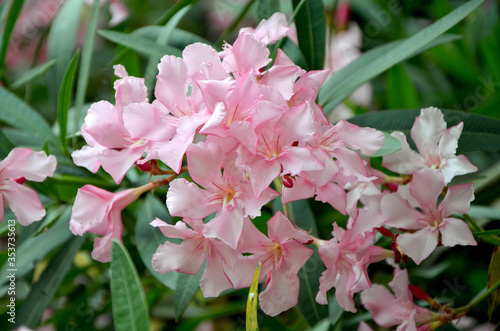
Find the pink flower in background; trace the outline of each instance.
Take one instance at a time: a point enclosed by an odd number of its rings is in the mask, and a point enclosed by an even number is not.
[[[440,241],[445,246],[451,247],[457,245],[477,245],[469,228],[465,222],[451,216],[455,214],[461,215],[469,213],[471,201],[475,198],[472,183],[450,186],[444,198],[437,207],[438,199],[445,186],[444,175],[440,172],[429,169],[423,169],[414,173],[408,191],[401,186],[397,193],[386,195],[381,202],[382,214],[387,218],[385,225],[408,230],[412,230],[416,232],[405,232],[397,237],[397,242],[401,247],[404,253],[412,258],[418,264],[432,253]],[[415,207],[421,208],[421,212],[415,209]]]
[[[239,253],[249,253],[253,255],[240,256],[234,265],[231,278],[236,288],[249,287],[258,264],[262,261],[260,280],[266,277],[266,289],[258,295],[261,309],[270,316],[274,316],[296,305],[298,301],[299,287],[300,282],[297,273],[314,252],[304,245],[311,241],[307,232],[297,229],[281,212],[277,212],[267,223],[268,227],[268,238],[262,233],[247,219],[244,223],[244,227],[238,249]]]
[[[416,323],[429,323],[437,314],[429,310],[416,305],[413,301],[413,297],[409,287],[408,273],[406,269],[402,270],[398,268],[394,272],[394,279],[389,284],[395,294],[390,293],[388,289],[382,285],[374,284],[371,288],[364,290],[361,294],[361,301],[364,307],[369,310],[374,321],[379,325],[385,327],[400,325],[397,330],[417,330]]]
[[[179,245],[166,241],[164,245],[159,246],[152,259],[153,269],[161,273],[165,273],[173,271],[177,271],[192,275],[197,274],[206,259],[206,266],[200,281],[200,287],[205,297],[214,297],[219,295],[222,291],[234,287],[227,274],[226,269],[231,269],[233,264],[237,257],[237,253],[225,242],[216,238],[208,238],[204,234],[206,226],[201,219],[197,220],[184,219],[186,223],[180,221],[173,225],[163,222],[157,218],[150,225],[158,227],[167,238],[178,238],[184,241]],[[187,227],[186,222],[191,228]]]
[[[116,193],[112,193],[91,185],[84,185],[78,192],[73,207],[70,222],[70,229],[74,235],[82,235],[86,232],[92,233],[103,236],[94,240],[94,249],[91,256],[96,260],[102,262],[109,262],[111,258],[111,248],[112,238],[121,241],[123,229],[121,214],[122,210],[138,198],[143,193],[152,188],[148,185],[134,189],[125,190]]]
[[[25,226],[29,225],[34,221],[40,221],[45,215],[45,211],[35,191],[26,186],[22,185],[26,180],[40,182],[53,175],[57,165],[56,157],[52,155],[48,156],[43,151],[39,152],[35,152],[28,148],[14,148],[5,159],[0,162],[0,223],[3,219],[4,213],[4,208],[10,207],[16,216],[20,224]]]
[[[458,145],[458,141],[463,129],[463,122],[447,129],[443,114],[440,110],[434,107],[430,107],[421,110],[420,116],[416,118],[411,130],[411,136],[418,149],[418,153],[411,149],[404,134],[398,131],[393,132],[391,135],[399,140],[402,144],[402,149],[395,153],[384,156],[382,165],[392,171],[402,174],[411,174],[415,171],[428,168],[441,172],[444,176],[445,183],[449,183],[455,176],[474,172],[478,169],[463,155],[456,156],[456,150]]]

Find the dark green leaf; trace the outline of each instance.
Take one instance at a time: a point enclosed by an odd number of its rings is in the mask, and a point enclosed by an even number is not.
[[[5,61],[9,43],[18,17],[24,4],[24,0],[14,0],[10,8],[4,27],[2,35],[1,43],[0,48],[1,46],[0,53],[0,76],[3,76],[5,73]],[[20,51],[18,48],[16,51]]]
[[[174,48],[170,46],[165,46],[159,45],[153,41],[144,38],[133,34],[128,34],[110,30],[99,30],[98,33],[103,37],[115,43],[132,49],[142,54],[150,56],[162,57],[163,55],[167,55],[182,56],[182,52],[178,49]]]
[[[481,4],[485,0],[472,0],[459,7],[444,17],[410,37],[394,44],[385,45],[373,50],[374,51],[383,47],[386,51],[379,53],[377,57],[372,57],[366,66],[356,68],[356,73],[340,84],[334,83],[327,83],[323,93],[320,89],[319,100],[320,105],[324,106],[325,112],[327,113],[342,101],[339,97],[352,93],[358,86],[398,63],[422,51],[422,49],[427,48],[430,43],[460,21]],[[350,64],[357,67],[356,61]],[[358,59],[359,61],[366,54]]]
[[[445,109],[441,110],[448,127],[456,125],[460,122],[464,122],[464,127],[458,143],[457,154],[480,151],[493,152],[500,150],[500,120],[498,120],[471,113]],[[409,110],[389,110],[370,113],[355,117],[349,120],[352,123],[360,126],[371,127],[380,130],[390,132],[397,130],[406,134],[408,141],[412,141],[409,134],[416,117],[420,115],[420,109],[413,109]]]
[[[59,250],[41,276],[39,281],[33,286],[23,304],[20,308],[16,317],[18,320],[23,321],[23,325],[33,329],[37,327],[44,312],[54,296],[64,277],[70,268],[74,257],[86,239],[86,236],[77,236],[69,239],[63,247]]]
[[[494,208],[493,207],[481,206],[471,205],[470,210],[470,216],[475,219],[476,218],[486,218],[494,220],[500,220],[500,209]]]
[[[7,157],[7,156],[14,147],[15,149],[15,145],[6,137],[2,131],[0,131],[0,160],[2,160]]]
[[[79,71],[77,87],[75,99],[75,110],[74,127],[78,127],[78,121],[81,116],[82,107],[84,103],[85,96],[87,89],[88,81],[90,74],[90,67],[91,63],[98,20],[100,2],[94,1],[92,8],[92,11],[87,29],[82,54]],[[77,142],[74,138],[73,145]]]
[[[167,23],[180,9],[193,4],[197,2],[197,0],[180,0],[173,6],[161,17],[157,20],[155,24],[159,25],[163,25]]]
[[[333,295],[329,300],[328,306],[330,323],[333,325],[338,322],[339,318],[340,319],[344,312],[344,310],[338,303],[335,296]]]
[[[56,103],[59,89],[59,85],[70,61],[73,55],[78,30],[80,21],[83,2],[82,0],[66,0],[61,5],[51,26],[47,42],[47,51],[49,59],[58,59],[55,68],[51,71],[52,77],[51,82],[49,86],[54,104]]]
[[[56,64],[57,61],[58,60],[54,59],[35,67],[27,71],[13,83],[11,84],[11,88],[15,89],[27,84],[42,76],[48,71]]]
[[[280,2],[275,0],[258,0],[258,5],[257,9],[258,19],[260,21],[264,19],[267,19],[271,17],[273,13],[278,12],[280,12]]]
[[[314,215],[308,201],[306,200],[300,200],[294,201],[289,203],[288,205],[290,213],[290,216],[295,224],[300,228],[304,230],[314,236],[318,236]]]
[[[204,267],[202,267],[200,271],[195,275],[190,275],[179,273],[177,281],[174,299],[175,307],[175,320],[177,321],[180,319],[199,288],[199,284],[201,276],[204,271]]]
[[[165,202],[162,202],[153,195],[147,195],[147,196],[142,206],[139,210],[137,219],[135,232],[136,238],[136,245],[142,260],[150,272],[161,282],[168,287],[174,290],[176,289],[177,280],[180,274],[175,271],[163,274],[159,273],[153,269],[151,261],[152,261],[152,257],[160,245],[163,245],[167,240],[160,230],[150,225],[153,220],[157,218],[169,223],[171,222],[171,217],[168,213]]]
[[[309,70],[309,67],[304,55],[297,45],[294,42],[287,38],[285,38],[281,46],[281,48],[286,55],[298,66],[305,70]]]
[[[63,77],[62,83],[59,91],[58,104],[58,119],[60,140],[63,150],[66,150],[67,144],[67,137],[66,139],[67,131],[68,113],[72,97],[77,64],[78,63],[79,51],[77,51],[71,60]]]
[[[54,226],[53,226],[47,231],[42,233],[35,237],[31,237],[19,243],[16,249],[16,270],[16,277],[20,278],[32,270],[36,262],[40,261],[42,259],[55,248],[60,246],[71,237],[73,236],[69,229],[69,222],[71,213],[71,209],[68,208],[63,214]],[[7,268],[0,268],[0,286],[7,282],[7,277],[8,273]]]
[[[317,247],[310,245],[314,252],[314,253],[300,270],[298,274],[300,281],[300,285],[298,307],[307,322],[312,326],[316,324],[328,316],[328,306],[318,304],[315,299],[319,289],[319,279],[324,269],[324,265],[317,252]]]
[[[27,104],[9,91],[0,86],[0,99],[2,101],[0,105],[0,119],[13,126],[22,130],[41,141],[48,141],[58,146],[59,142],[44,118]]]
[[[453,324],[449,323],[446,324],[436,329],[436,331],[458,331],[458,330]]]
[[[116,330],[135,331],[149,330],[149,319],[148,310],[145,297],[137,271],[131,259],[129,254],[123,245],[117,241],[113,239],[112,248],[111,271],[111,292],[114,326]]]
[[[418,94],[410,78],[403,65],[399,64],[389,69],[386,76],[387,94],[387,105],[389,109],[396,109],[415,108],[419,106]]]
[[[297,14],[295,18],[299,47],[304,55],[310,70],[322,69],[324,65],[326,34],[326,18],[323,3],[321,0],[307,0]],[[294,9],[300,2],[300,0],[293,0]]]

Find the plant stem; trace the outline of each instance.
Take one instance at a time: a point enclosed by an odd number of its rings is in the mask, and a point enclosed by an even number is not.
[[[461,314],[466,312],[470,310],[470,309],[481,301],[486,298],[492,293],[499,288],[500,288],[500,280],[498,280],[494,285],[489,288],[481,295],[473,301],[467,305],[466,306],[453,309],[453,313],[457,315],[457,314]]]

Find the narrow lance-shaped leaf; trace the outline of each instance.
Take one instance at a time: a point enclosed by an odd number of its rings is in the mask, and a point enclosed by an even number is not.
[[[249,291],[247,300],[246,317],[246,331],[255,331],[259,330],[258,325],[257,311],[258,305],[258,288],[260,272],[262,261],[260,261],[256,269]]]
[[[96,34],[100,2],[98,1],[94,1],[91,15],[82,52],[82,58],[80,64],[78,81],[75,100],[75,110],[74,127],[78,128],[78,122],[81,117],[81,113],[84,102],[88,81],[90,74],[90,67],[92,59],[92,55],[94,46],[94,40]],[[76,143],[76,137],[73,141],[74,146]]]
[[[496,246],[493,252],[489,268],[487,287],[489,288],[491,287],[500,280],[500,247]],[[500,289],[497,290],[490,294],[489,299],[489,311],[488,309],[489,320],[492,320],[493,313],[497,306],[500,305]]]
[[[500,150],[500,132],[498,129],[500,126],[500,120],[490,118],[476,114],[459,111],[443,109],[444,119],[448,127],[454,126],[461,122],[465,123],[458,143],[457,154],[480,151],[491,152],[495,152]],[[412,109],[408,110],[389,110],[376,112],[362,115],[349,119],[349,122],[362,126],[370,127],[387,132],[391,132],[396,130],[401,131],[407,135],[407,138],[411,146],[412,142],[409,134],[416,117],[420,115],[420,109]]]
[[[60,135],[60,139],[61,145],[64,151],[68,150],[67,149],[67,141],[66,137],[67,133],[68,109],[69,110],[72,97],[77,65],[78,61],[79,53],[79,49],[75,54],[71,60],[63,77],[63,80],[59,91],[58,104],[58,120]]]
[[[121,243],[113,239],[112,248],[111,271],[111,289],[112,307],[114,326],[116,330],[135,331],[149,330],[149,319],[145,296],[140,281],[137,271],[129,254]]]
[[[319,92],[319,104],[325,108],[325,113],[334,108],[336,104],[342,102],[338,98],[354,91],[358,86],[398,63],[415,54],[460,21],[481,4],[485,0],[473,0],[467,2],[436,22],[420,31],[414,35],[392,46],[387,45],[381,46],[388,49],[383,53],[380,53],[378,57],[373,57],[367,65],[363,67],[357,67],[354,73],[347,79],[337,84],[326,83],[324,88]]]
[[[57,61],[56,58],[45,63],[35,67],[27,71],[20,77],[14,82],[10,85],[13,89],[19,88],[29,83],[42,76],[46,73],[52,68],[54,67]]]
[[[64,277],[72,265],[72,260],[86,239],[86,236],[71,237],[52,259],[49,265],[45,270],[39,280],[31,289],[23,304],[20,308],[16,317],[18,320],[23,321],[23,326],[30,328],[36,328],[40,321],[44,312],[53,298],[56,291],[59,287]]]
[[[264,19],[267,19],[272,16],[272,14],[276,12],[280,12],[280,3],[279,1],[271,0],[258,0],[257,12],[258,14],[258,20],[260,21]]]
[[[322,69],[324,64],[326,33],[326,17],[324,7],[322,0],[307,0],[297,14],[295,18],[299,47],[304,55],[308,64],[310,70]],[[294,9],[301,1],[299,0],[293,0]]]
[[[0,107],[0,119],[12,126],[18,128],[36,138],[41,142],[48,141],[56,146],[59,146],[59,142],[57,138],[53,133],[50,127],[42,116],[27,104],[12,93],[6,89],[0,86],[0,100],[2,100]]]
[[[3,30],[1,42],[0,57],[0,77],[5,75],[5,61],[9,43],[18,17],[24,4],[24,0],[14,0],[10,8],[5,25]]]
[[[389,109],[395,109],[414,108],[419,106],[418,94],[410,78],[403,65],[399,64],[389,69],[386,76],[387,96],[387,104]]]
[[[175,320],[178,322],[199,288],[199,283],[202,275],[204,271],[204,267],[203,265],[199,272],[195,275],[191,275],[180,273],[177,279],[176,289],[174,297],[175,309]]]

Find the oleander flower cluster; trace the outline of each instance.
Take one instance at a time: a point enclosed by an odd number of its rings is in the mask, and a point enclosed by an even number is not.
[[[143,193],[162,185],[169,185],[165,203],[171,215],[183,219],[172,225],[157,218],[150,223],[165,235],[167,241],[157,249],[152,260],[153,268],[161,273],[175,271],[195,275],[205,266],[199,283],[205,297],[217,296],[226,289],[250,287],[256,267],[261,263],[260,280],[266,282],[259,296],[260,306],[266,314],[273,316],[297,305],[300,282],[297,274],[314,252],[310,245],[315,245],[326,268],[321,277],[316,299],[319,304],[328,304],[328,290],[335,288],[336,301],[347,311],[356,312],[353,296],[362,291],[362,303],[378,317],[374,320],[382,325],[429,323],[442,315],[418,308],[403,289],[395,295],[411,303],[402,305],[386,290],[371,284],[367,271],[370,264],[393,258],[398,262],[412,260],[418,264],[429,256],[437,246],[477,245],[469,228],[457,215],[466,214],[474,197],[472,184],[449,185],[453,177],[478,170],[463,155],[455,156],[463,124],[448,128],[441,112],[436,108],[423,108],[410,133],[419,151],[411,150],[403,132],[391,134],[401,142],[402,150],[384,157],[383,167],[401,176],[390,176],[371,167],[368,157],[384,147],[384,133],[371,128],[362,128],[343,120],[333,125],[327,120],[320,106],[315,103],[318,91],[329,74],[329,70],[306,71],[297,66],[279,49],[273,62],[268,46],[288,34],[288,26],[284,15],[277,13],[254,28],[242,28],[233,45],[225,43],[221,53],[206,44],[196,43],[185,48],[181,57],[164,56],[158,66],[159,73],[154,91],[155,100],[149,101],[144,79],[130,76],[122,65],[115,66],[115,104],[101,100],[90,107],[80,132],[88,145],[72,154],[75,163],[95,173],[101,166],[119,185],[130,168],[134,166],[153,175],[168,175],[139,188],[113,193],[88,185],[78,191],[70,223],[72,232],[77,236],[89,231],[103,237],[95,239],[93,257],[102,262],[110,261],[110,244],[112,239],[121,240],[123,229],[120,212]],[[334,222],[330,238],[316,238],[294,224],[286,210],[276,212],[267,222],[267,233],[261,233],[252,222],[271,201],[279,199],[285,204],[310,197],[327,204],[350,218],[345,229]],[[381,302],[373,299],[375,290],[390,298],[402,312],[398,318],[389,319],[380,308]],[[391,250],[375,245],[377,231],[392,240]],[[394,264],[397,272],[393,284],[408,283],[407,274]]]

